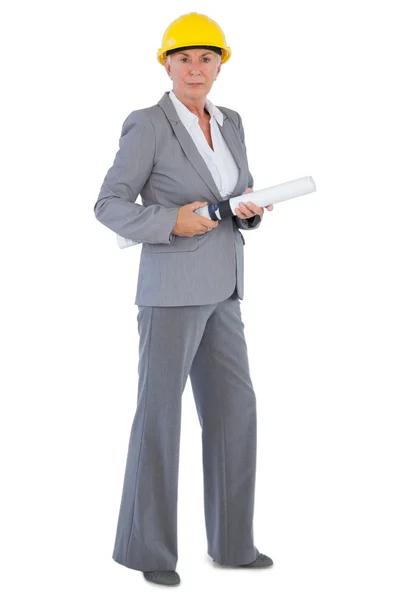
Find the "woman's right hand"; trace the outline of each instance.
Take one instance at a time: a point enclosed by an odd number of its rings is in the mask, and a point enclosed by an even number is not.
[[[185,205],[179,208],[177,220],[171,233],[179,236],[188,237],[192,237],[199,234],[207,233],[208,229],[212,229],[218,227],[218,221],[213,221],[213,220],[194,213],[196,209],[206,206],[209,202],[200,202],[196,201]]]

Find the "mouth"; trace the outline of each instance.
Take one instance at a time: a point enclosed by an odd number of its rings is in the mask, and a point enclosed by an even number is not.
[[[204,84],[202,83],[189,83],[188,85],[195,86],[199,86]]]

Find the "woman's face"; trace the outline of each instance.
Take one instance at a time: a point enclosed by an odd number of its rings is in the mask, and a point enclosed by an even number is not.
[[[209,92],[222,66],[219,62],[219,56],[216,52],[201,48],[197,49],[189,49],[174,53],[170,57],[171,65],[166,59],[165,66],[168,74],[173,81],[173,90],[176,94],[193,101],[205,98]],[[201,85],[192,85],[196,83]]]

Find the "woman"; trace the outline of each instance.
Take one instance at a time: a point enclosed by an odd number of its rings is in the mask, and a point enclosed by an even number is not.
[[[236,215],[216,222],[193,212],[204,204],[219,202],[252,190],[253,180],[248,168],[243,128],[239,114],[230,109],[214,105],[206,98],[223,64],[231,55],[220,27],[205,15],[190,13],[174,21],[167,29],[157,56],[174,85],[155,106],[133,111],[124,122],[114,163],[107,173],[94,209],[97,219],[119,235],[142,243],[137,292],[139,344],[139,376],[137,406],[131,432],[113,558],[126,567],[142,571],[147,581],[167,585],[180,584],[180,578],[175,569],[177,561],[177,496],[182,394],[189,374],[202,430],[205,516],[209,555],[221,565],[260,567],[272,565],[272,560],[258,551],[253,542],[253,517],[256,462],[256,400],[250,377],[245,337],[239,302],[243,297],[243,239],[238,229],[256,229],[260,224],[264,209],[249,202],[236,209]],[[135,203],[140,192],[143,206]]]

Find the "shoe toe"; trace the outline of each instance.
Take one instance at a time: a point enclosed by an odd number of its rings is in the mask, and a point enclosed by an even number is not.
[[[264,554],[260,553],[256,560],[250,563],[243,565],[239,565],[242,567],[258,568],[267,567],[273,565],[273,563],[272,559]]]
[[[264,554],[260,553],[256,559],[252,562],[247,564],[242,565],[238,565],[236,566],[243,567],[256,568],[260,568],[267,567],[273,565],[273,560],[269,557]],[[214,558],[213,560],[215,562],[216,562]]]
[[[143,572],[145,579],[153,583],[164,585],[177,585],[180,583],[180,579],[179,575],[176,571],[172,570],[157,570],[153,571],[147,571]]]

